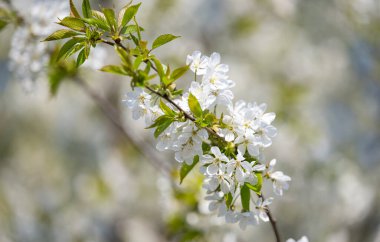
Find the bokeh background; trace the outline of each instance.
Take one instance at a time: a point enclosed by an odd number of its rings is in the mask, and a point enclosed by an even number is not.
[[[290,189],[271,206],[284,239],[306,235],[313,242],[380,242],[380,0],[144,0],[137,17],[145,29],[144,38],[151,41],[161,33],[172,33],[183,37],[156,52],[164,62],[179,66],[184,64],[187,55],[197,49],[208,55],[215,51],[221,53],[223,63],[230,65],[230,78],[236,82],[235,99],[268,103],[269,110],[278,113],[274,124],[280,131],[267,155],[268,159],[277,158],[281,170],[292,177]],[[12,0],[12,5],[27,22],[19,27],[10,24],[0,34],[0,242],[82,241],[101,242],[221,241],[225,242],[256,241],[275,241],[270,225],[264,224],[242,231],[235,225],[226,225],[223,221],[208,213],[201,185],[201,178],[195,171],[180,187],[176,176],[168,177],[120,134],[83,90],[69,80],[65,81],[54,98],[49,93],[45,70],[40,54],[30,57],[43,65],[30,74],[31,63],[11,54],[22,45],[29,46],[35,51],[39,41],[26,41],[14,34],[21,28],[28,29],[38,15],[44,20],[51,8],[32,14],[31,9],[38,1]],[[95,71],[103,64],[118,63],[111,48],[104,47],[93,57],[95,61],[83,68],[80,75],[100,95],[106,98],[118,108],[126,129],[145,145],[139,149],[144,151],[155,145],[149,132],[140,123],[130,119],[131,114],[121,103],[124,93],[129,90],[128,80]],[[175,171],[179,167],[173,160],[173,153],[156,153]],[[91,4],[120,7],[127,2],[94,0]],[[67,11],[68,1],[51,1],[53,5],[65,2],[61,11]],[[184,78],[182,86],[191,81]],[[25,64],[27,69],[16,69]]]

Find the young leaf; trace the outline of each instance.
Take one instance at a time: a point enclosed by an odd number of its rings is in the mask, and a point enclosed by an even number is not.
[[[174,81],[176,80],[182,76],[189,70],[189,66],[187,65],[183,67],[181,67],[176,69],[172,72],[171,77]]]
[[[113,9],[105,8],[104,7],[103,12],[104,14],[107,22],[110,28],[114,31],[116,31],[117,27],[117,25],[115,17],[115,13]]]
[[[136,46],[139,46],[139,39],[130,32],[129,35],[130,37],[133,41]]]
[[[151,126],[146,127],[146,129],[148,129],[160,126],[161,125],[168,120],[170,120],[173,118],[168,116],[168,115],[163,115],[159,117],[158,117]]]
[[[70,0],[70,11],[71,9],[70,14],[71,16],[76,18],[80,18],[80,16],[73,2],[73,0]]]
[[[61,25],[77,31],[84,32],[85,27],[86,27],[83,21],[83,20],[77,18],[71,17],[66,17],[57,24],[59,24]]]
[[[136,25],[126,25],[128,26],[124,26],[120,31],[119,34],[123,34],[128,35],[131,33],[136,33],[138,30],[138,26]],[[144,31],[145,30],[141,27],[139,27],[140,31]]]
[[[92,25],[94,25],[106,31],[110,31],[111,29],[108,25],[105,15],[101,12],[100,11],[92,10],[92,18],[90,19],[85,19],[85,22],[89,22]]]
[[[143,60],[143,57],[142,56],[138,56],[135,60],[133,64],[133,69],[136,70],[138,69]]]
[[[107,65],[107,66],[102,67],[100,70],[104,72],[113,73],[111,74],[127,75],[127,74],[122,67],[118,66],[111,65]]]
[[[78,39],[74,39],[74,38],[65,43],[61,48],[57,56],[57,61],[59,61],[62,57],[66,58],[70,56],[70,54],[74,48],[77,43],[78,45]]]
[[[157,58],[153,57],[152,58],[152,59],[156,67],[157,71],[157,72],[161,78],[165,75],[162,64],[161,63]]]
[[[180,174],[180,184],[182,183],[185,178],[194,167],[199,161],[199,157],[200,156],[196,155],[193,160],[193,163],[190,165],[189,165],[185,163],[183,163],[182,167],[181,165]]]
[[[82,11],[84,18],[91,18],[92,16],[91,8],[89,0],[83,0],[82,5]]]
[[[139,4],[133,5],[131,6],[126,9],[123,16],[121,23],[119,23],[119,27],[123,27],[131,21],[132,19],[136,14],[141,4],[142,3],[137,3]]]
[[[154,133],[154,137],[156,138],[169,127],[172,123],[174,121],[172,117],[171,117],[167,119],[159,125],[156,129]]]
[[[241,200],[242,206],[244,211],[250,211],[250,192],[249,188],[245,185],[244,184],[241,188]]]
[[[68,38],[79,35],[80,33],[72,31],[72,30],[63,29],[55,32],[46,38],[44,41],[51,41],[63,39]]]
[[[85,62],[86,58],[85,49],[84,47],[78,55],[76,65],[77,68],[82,65]]]
[[[229,193],[224,196],[227,207],[228,208],[230,208],[232,204],[233,198],[232,194],[230,193]]]
[[[249,183],[245,183],[245,184],[248,188],[256,193],[256,194],[261,195],[261,190],[263,181],[262,179],[262,175],[261,173],[257,173],[256,175],[258,180],[257,179],[257,183],[254,185],[253,185]]]
[[[171,34],[165,34],[160,36],[155,39],[152,45],[152,50],[157,48],[175,39],[181,37],[179,36],[175,36]]]
[[[126,50],[125,50],[122,48],[118,46],[116,46],[116,50],[119,56],[122,61],[123,66],[130,68],[132,64],[131,61],[131,59],[129,55]]]
[[[214,121],[216,118],[214,114],[213,113],[209,113],[205,115],[202,121],[202,125],[203,123],[205,128],[206,127],[212,125]]]
[[[174,117],[176,113],[170,108],[161,100],[160,101],[160,105],[159,105],[161,109],[166,115]]]
[[[202,117],[203,112],[199,103],[197,99],[194,95],[190,93],[189,97],[188,98],[188,104],[191,111],[194,115],[194,116],[198,118]]]

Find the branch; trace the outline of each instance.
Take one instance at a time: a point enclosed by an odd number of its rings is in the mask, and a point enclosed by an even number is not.
[[[104,114],[114,125],[136,150],[144,156],[154,167],[165,175],[170,177],[171,170],[166,161],[158,156],[156,151],[152,148],[150,144],[146,144],[143,140],[138,138],[134,135],[133,135],[129,129],[125,129],[115,108],[110,102],[99,95],[89,86],[81,79],[77,78],[76,77],[75,81],[88,96],[94,101]]]
[[[162,94],[157,91],[146,85],[145,88],[149,90],[151,92],[164,99],[170,103],[178,110],[183,113],[185,117],[195,123],[196,119],[185,111],[178,105],[166,95]],[[277,227],[276,221],[271,212],[268,206],[266,209],[266,213],[268,216],[273,230],[276,238],[276,242],[281,242],[279,231]],[[104,43],[113,46],[117,45],[118,46],[122,48],[123,50],[128,51],[128,47],[127,49],[120,41],[111,42],[104,40],[100,40]],[[205,127],[209,134],[213,135],[224,142],[225,142],[225,140],[217,134],[215,130],[214,130],[209,127]],[[155,65],[151,65],[153,70],[154,69],[157,73],[157,69],[153,66]],[[151,63],[150,60],[145,60],[145,63]],[[263,194],[259,196],[264,200]]]
[[[272,228],[276,238],[276,242],[281,242],[281,239],[277,225],[276,220],[273,216],[269,208],[270,207],[266,207],[266,213],[269,218]],[[259,195],[263,200],[264,201],[265,199],[263,195]]]

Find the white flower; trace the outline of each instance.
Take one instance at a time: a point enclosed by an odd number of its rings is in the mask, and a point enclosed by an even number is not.
[[[207,190],[211,192],[215,191],[220,185],[220,187],[221,191],[225,194],[228,194],[229,192],[234,193],[234,184],[230,176],[226,173],[225,174],[224,168],[222,171],[221,169],[218,173],[211,177],[209,177],[205,179],[203,187]]]
[[[148,107],[147,114],[145,116],[145,122],[147,126],[151,126],[157,118],[164,114],[162,110],[156,105],[154,106]]]
[[[247,107],[250,110],[252,117],[256,123],[257,126],[260,126],[262,122],[269,125],[275,118],[275,113],[271,112],[272,113],[265,113],[266,107],[267,109],[267,104],[263,103],[259,105],[255,102],[253,104],[251,103],[248,104]]]
[[[251,174],[252,170],[252,166],[249,162],[245,161],[245,159],[240,152],[239,152],[236,159],[233,160],[227,164],[227,171],[230,175],[231,174],[234,172],[236,179],[237,180],[239,184],[243,184],[246,180]]]
[[[208,65],[208,57],[202,55],[200,51],[194,51],[192,54],[187,56],[186,64],[189,65],[191,70],[198,75],[203,75],[206,73],[206,69]]]
[[[162,132],[158,138],[159,141],[158,142],[156,146],[156,149],[160,151],[163,151],[172,148],[174,142],[178,136],[178,134],[177,130],[178,126],[177,122],[173,122],[164,132]]]
[[[259,146],[257,144],[256,139],[253,134],[247,134],[245,135],[240,135],[235,139],[234,143],[238,145],[238,151],[243,154],[245,154],[247,150],[250,155],[255,157],[259,156],[260,152]]]
[[[255,213],[251,212],[244,212],[242,213],[238,213],[238,217],[239,225],[241,229],[245,230],[248,225],[257,225],[259,223],[259,219],[257,215]]]
[[[131,92],[126,93],[126,98],[122,101],[132,110],[133,116],[132,114],[133,119],[137,120],[147,114],[148,114],[150,105],[151,97],[148,93],[145,92],[142,88],[138,87]]]
[[[212,97],[210,94],[210,88],[206,86],[202,86],[201,84],[196,82],[192,82],[190,87],[189,89],[189,93],[190,93],[196,97],[202,109],[203,110],[204,110],[210,107],[210,105],[214,103],[216,99],[216,97]],[[188,93],[187,93],[183,95],[188,101]],[[187,105],[187,100],[186,103]]]
[[[210,57],[209,56],[208,64],[205,76],[204,77],[205,80],[220,79],[226,79],[228,78],[226,74],[229,70],[229,69],[228,65],[224,64],[220,64],[220,55],[221,54],[213,52],[215,53],[212,53]]]
[[[25,91],[32,91],[34,88],[36,80],[37,81],[46,79],[45,69],[48,63],[50,57],[49,50],[52,50],[52,45],[45,42],[41,42],[41,40],[59,28],[54,22],[57,18],[65,16],[68,11],[67,4],[60,1],[53,1],[49,2],[45,1],[35,1],[31,8],[18,9],[17,5],[14,6],[23,19],[22,24],[18,27],[13,35],[11,43],[11,48],[9,52],[9,56],[10,60],[9,67],[15,78],[20,80]]]
[[[183,128],[180,134],[177,139],[173,144],[173,148],[176,152],[175,154],[175,158],[179,163],[184,161],[189,165],[193,164],[193,159],[195,155],[202,155],[203,151],[202,150],[202,142],[208,139],[208,135],[207,131],[203,129],[199,129],[194,123],[188,123],[188,125]]]
[[[213,175],[217,174],[220,170],[222,165],[223,165],[223,162],[228,163],[229,159],[223,154],[221,152],[219,148],[215,146],[213,146],[210,151],[213,155],[214,156],[210,155],[207,154],[202,156],[201,159],[202,166],[201,169],[205,171],[204,173],[209,175]]]
[[[235,128],[237,124],[236,124],[234,116],[226,115],[223,118],[223,123],[227,125],[227,128],[221,129],[219,130],[218,134],[222,137],[228,142],[231,142],[235,140]]]
[[[304,237],[300,238],[300,240],[297,240],[297,241],[291,238],[285,241],[288,242],[309,242],[308,238],[306,236],[302,236]]]
[[[266,123],[262,123],[262,127],[261,125],[258,129],[257,128],[254,135],[255,137],[255,141],[258,145],[259,144],[264,147],[269,147],[272,143],[271,138],[277,135],[277,130],[274,126],[265,124]]]
[[[234,96],[231,90],[215,89],[213,90],[211,90],[208,98],[211,102],[212,99],[213,101],[211,106],[218,105],[229,106],[232,102],[232,98],[233,100]]]
[[[267,214],[267,206],[271,204],[273,200],[273,198],[271,197],[263,201],[263,199],[264,198],[260,197],[255,204],[257,211],[256,211],[259,217],[262,221],[267,222],[269,221],[269,218]]]
[[[266,173],[272,181],[273,183],[273,189],[276,195],[282,196],[283,194],[283,190],[287,190],[289,187],[289,186],[288,182],[291,181],[291,178],[280,171],[273,172],[273,169],[276,163],[276,159],[272,159],[270,162]]]
[[[212,212],[217,211],[217,215],[218,217],[225,216],[227,212],[227,207],[223,198],[223,193],[221,199],[210,202],[209,207],[208,207],[210,212]]]

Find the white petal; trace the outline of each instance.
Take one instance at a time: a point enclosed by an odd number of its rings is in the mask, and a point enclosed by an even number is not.
[[[211,153],[215,155],[215,157],[220,157],[222,155],[220,150],[219,147],[215,146],[211,147]]]
[[[263,211],[262,210],[259,214],[259,216],[264,222],[268,222],[269,220],[269,218],[267,214]]]
[[[277,132],[277,130],[274,126],[270,125],[269,125],[265,127],[265,132],[269,137],[273,137],[276,136]]]
[[[262,121],[266,123],[267,124],[271,124],[271,122],[275,119],[276,115],[275,113],[271,112],[272,113],[267,113],[262,116]]]
[[[217,174],[218,170],[219,172],[219,167],[217,165],[213,164],[209,165],[207,168],[207,172],[209,175],[213,175]]]

